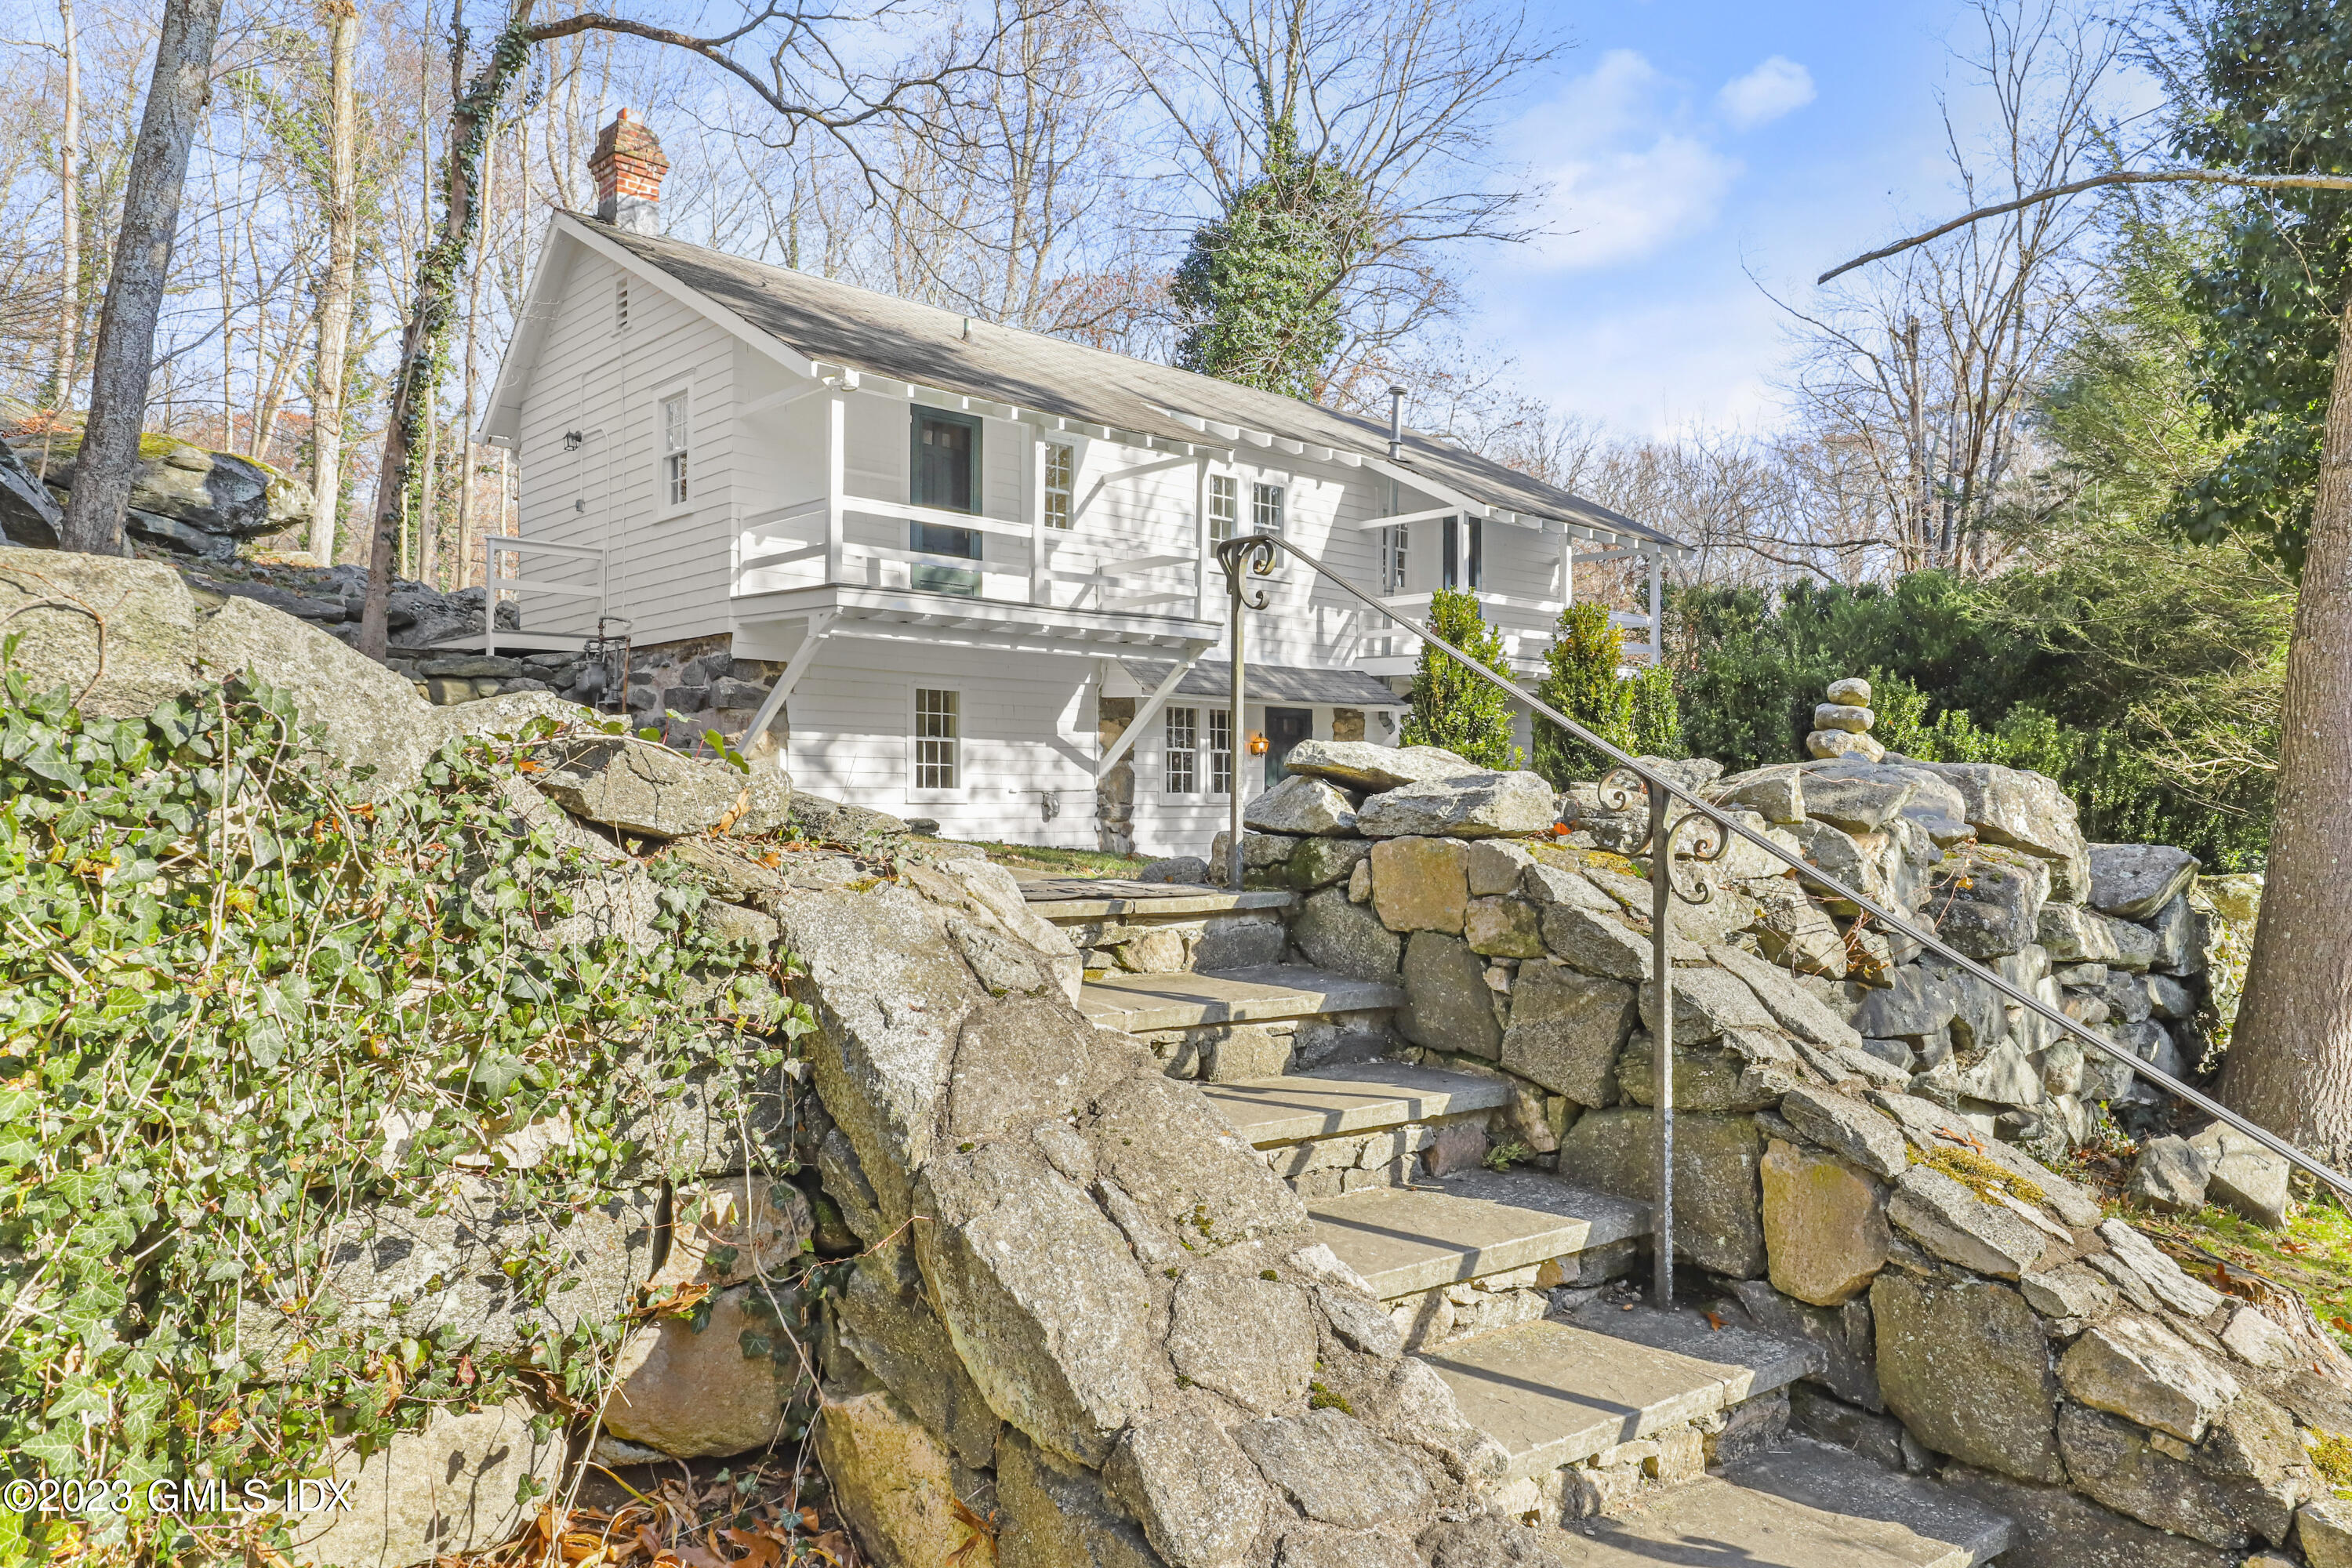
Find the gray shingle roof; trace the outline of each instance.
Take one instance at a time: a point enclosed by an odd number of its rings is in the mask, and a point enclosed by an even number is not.
[[[1171,416],[1180,413],[1303,443],[1386,459],[1386,425],[1299,400],[1022,330],[969,319],[954,312],[658,236],[634,233],[572,213],[583,226],[803,356],[927,387],[1179,442],[1203,442],[1203,433]],[[1442,441],[1408,431],[1401,466],[1478,503],[1675,547],[1681,542],[1616,512]]]

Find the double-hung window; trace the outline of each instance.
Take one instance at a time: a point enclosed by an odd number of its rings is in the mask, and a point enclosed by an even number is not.
[[[1381,530],[1383,593],[1392,595],[1404,592],[1407,558],[1408,525],[1400,525]]]
[[[979,511],[981,421],[965,415],[919,407],[912,410],[910,459],[910,500],[915,506],[971,514]],[[982,533],[978,530],[916,520],[909,524],[909,548],[913,553],[981,562],[983,555]],[[919,561],[910,571],[910,585],[916,589],[975,595],[982,590],[981,573],[976,564],[970,568]]]
[[[1199,750],[1199,710],[1190,707],[1170,707],[1165,714],[1164,788],[1169,795],[1193,795],[1200,789]]]
[[[659,435],[662,457],[661,480],[665,510],[685,508],[689,499],[689,451],[690,431],[688,394],[681,391],[662,398],[659,403]]]
[[[1209,533],[1212,543],[1223,542],[1233,538],[1236,531],[1238,506],[1238,480],[1231,475],[1212,475],[1208,481]]]
[[[1253,486],[1252,523],[1253,532],[1264,534],[1282,534],[1283,529],[1284,486],[1260,482]]]
[[[1164,711],[1164,792],[1171,795],[1225,795],[1231,792],[1233,762],[1227,710],[1172,706]]]
[[[951,791],[961,787],[960,693],[951,689],[917,688],[914,692],[913,724],[913,787],[919,791]]]
[[[1043,517],[1046,527],[1066,531],[1073,527],[1073,507],[1075,464],[1074,447],[1064,443],[1047,442],[1043,444]]]

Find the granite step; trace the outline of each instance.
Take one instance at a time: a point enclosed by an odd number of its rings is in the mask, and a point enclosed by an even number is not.
[[[1032,911],[1058,924],[1123,917],[1162,919],[1205,916],[1240,911],[1289,909],[1297,902],[1297,895],[1283,889],[1252,889],[1240,892],[1192,885],[1144,883],[1123,879],[1034,876],[1019,877],[1023,895]]]
[[[1369,1133],[1397,1126],[1506,1107],[1513,1101],[1513,1090],[1507,1081],[1388,1061],[1334,1065],[1306,1074],[1202,1086],[1203,1093],[1254,1145],[1264,1148],[1348,1134]]]
[[[1568,1313],[1488,1332],[1419,1353],[1454,1391],[1465,1418],[1493,1437],[1510,1458],[1510,1479],[1536,1477],[1780,1388],[1815,1370],[1820,1352],[1809,1345],[1728,1324],[1717,1331],[1702,1314],[1635,1305],[1629,1310],[1601,1300]]]
[[[1649,1232],[1648,1205],[1571,1186],[1542,1172],[1465,1172],[1399,1187],[1367,1187],[1307,1205],[1316,1236],[1370,1284],[1376,1297],[1388,1301],[1448,1285],[1517,1269]]]
[[[1569,1568],[1654,1568],[1663,1563],[1721,1563],[1754,1568],[1969,1568],[1991,1562],[2017,1540],[2013,1521],[1969,1498],[1926,1479],[1896,1474],[1842,1448],[1792,1436],[1783,1448],[1735,1462],[1719,1472],[1664,1492],[1640,1510],[1547,1531],[1544,1543]]]
[[[1135,1034],[1206,1026],[1308,1018],[1328,1014],[1388,1009],[1403,1005],[1404,992],[1397,985],[1352,978],[1299,965],[1276,964],[1234,971],[1115,974],[1087,981],[1081,989],[1078,1008],[1097,1023]]]

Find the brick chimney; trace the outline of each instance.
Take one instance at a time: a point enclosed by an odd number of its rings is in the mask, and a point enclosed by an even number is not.
[[[597,195],[597,217],[635,233],[658,235],[662,230],[659,197],[668,163],[653,133],[625,106],[601,132],[589,166]]]

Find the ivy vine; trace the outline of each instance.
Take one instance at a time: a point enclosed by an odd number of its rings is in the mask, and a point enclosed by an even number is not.
[[[548,1240],[617,1191],[680,1176],[645,1111],[696,1088],[727,1123],[793,1095],[794,1044],[816,1026],[785,994],[789,954],[719,935],[698,917],[705,892],[659,859],[649,865],[657,941],[584,934],[574,894],[604,870],[520,817],[508,793],[554,724],[540,719],[518,737],[451,742],[413,793],[365,805],[283,693],[245,678],[202,689],[135,720],[93,719],[12,668],[13,638],[0,660],[0,1477],[123,1480],[71,1516],[29,1519],[42,1551],[104,1563],[267,1556],[286,1540],[282,1521],[152,1513],[142,1500],[149,1480],[222,1478],[235,1486],[326,1474],[331,1442],[373,1448],[433,1415],[527,1394],[553,1423],[596,1409],[629,1314],[582,1312],[569,1332],[542,1325],[504,1349],[474,1344],[458,1327],[405,1331],[399,1313],[347,1311],[322,1282],[332,1228],[362,1205],[446,1207],[460,1175],[497,1180],[500,1204],[530,1215],[537,1241],[501,1261],[519,1300],[543,1307],[566,1287]],[[786,1308],[824,1291],[829,1266],[782,1282]],[[298,1321],[297,1355],[255,1322]],[[517,1129],[563,1128],[516,1159]]]

